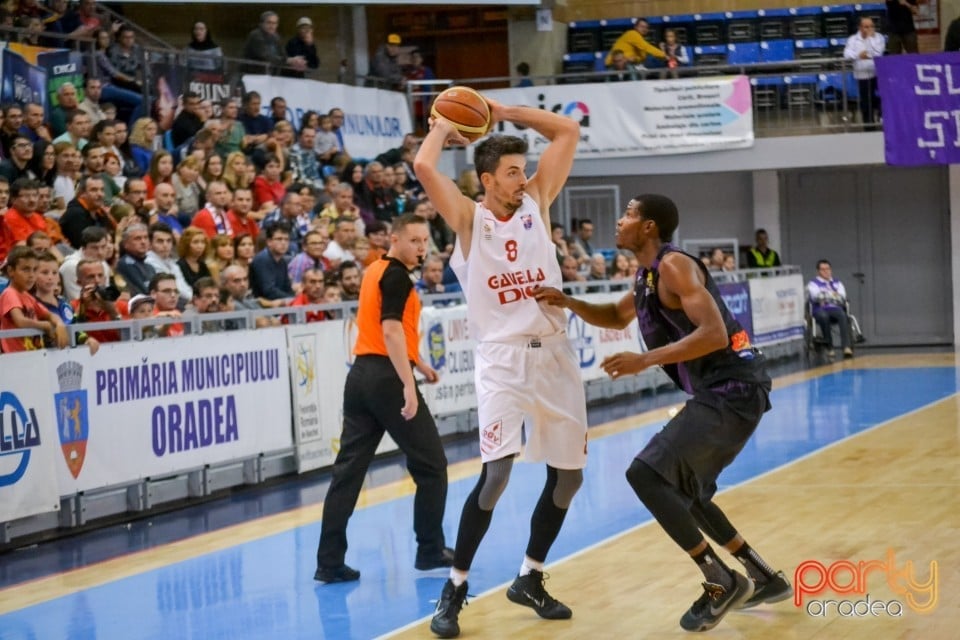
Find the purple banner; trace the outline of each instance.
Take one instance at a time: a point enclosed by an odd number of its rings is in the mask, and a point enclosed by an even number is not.
[[[719,283],[718,286],[721,296],[729,310],[730,310],[749,336],[752,342],[754,338],[751,301],[748,282],[732,282],[730,283]]]
[[[904,55],[886,56],[876,59],[878,83],[881,98],[886,162],[892,165],[915,165],[960,163],[960,53],[941,53],[927,55]]]

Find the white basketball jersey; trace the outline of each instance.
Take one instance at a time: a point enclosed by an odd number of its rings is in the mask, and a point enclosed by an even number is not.
[[[459,236],[449,263],[458,278],[467,300],[471,334],[479,342],[503,342],[525,337],[540,337],[556,334],[564,329],[566,322],[565,312],[561,308],[539,303],[533,298],[532,291],[537,285],[561,288],[562,278],[555,247],[535,201],[525,193],[521,206],[509,220],[499,220],[481,203],[476,204],[473,223],[473,236],[468,258],[464,258]]]

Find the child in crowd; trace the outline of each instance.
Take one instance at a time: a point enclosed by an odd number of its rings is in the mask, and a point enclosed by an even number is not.
[[[36,253],[37,265],[35,284],[32,291],[33,296],[52,314],[58,316],[64,325],[73,324],[75,314],[72,305],[62,296],[59,266],[56,257],[50,251],[39,251]],[[99,350],[100,343],[93,337],[81,332],[77,336],[77,343],[87,345],[92,356]]]
[[[35,250],[25,246],[15,246],[8,255],[6,262],[7,276],[10,282],[8,287],[0,295],[0,330],[32,328],[41,330],[59,348],[65,348],[69,343],[67,332],[64,323],[57,315],[52,313],[29,292],[35,285],[38,262]],[[0,349],[5,353],[43,349],[43,340],[41,335],[17,338],[5,338],[0,341]]]

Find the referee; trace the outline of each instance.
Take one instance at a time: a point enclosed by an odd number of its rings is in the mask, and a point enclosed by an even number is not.
[[[421,263],[429,243],[429,228],[426,219],[411,213],[395,218],[392,229],[390,251],[366,269],[359,295],[358,336],[354,350],[356,358],[345,383],[341,447],[333,467],[333,477],[324,503],[315,580],[330,583],[358,580],[361,573],[345,564],[347,523],[354,509],[368,468],[384,432],[388,432],[407,457],[407,467],[416,485],[414,504],[414,527],[418,544],[415,568],[423,570],[452,566],[453,551],[446,547],[442,526],[447,490],[447,461],[435,423],[416,385],[413,372],[415,366],[431,384],[438,380],[438,374],[419,358],[418,331],[421,306],[410,272]]]

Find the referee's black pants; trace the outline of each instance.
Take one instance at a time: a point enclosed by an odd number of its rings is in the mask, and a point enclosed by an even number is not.
[[[447,459],[434,421],[418,389],[418,410],[413,419],[407,421],[399,414],[403,404],[403,385],[388,357],[367,355],[358,356],[346,379],[344,394],[344,420],[340,449],[334,464],[332,480],[323,507],[322,528],[317,555],[318,567],[334,568],[343,565],[347,546],[347,523],[354,510],[366,473],[384,433],[388,432],[407,458],[407,468],[416,485],[414,504],[414,528],[418,544],[418,555],[428,557],[439,555],[446,545],[442,528],[447,490]]]

